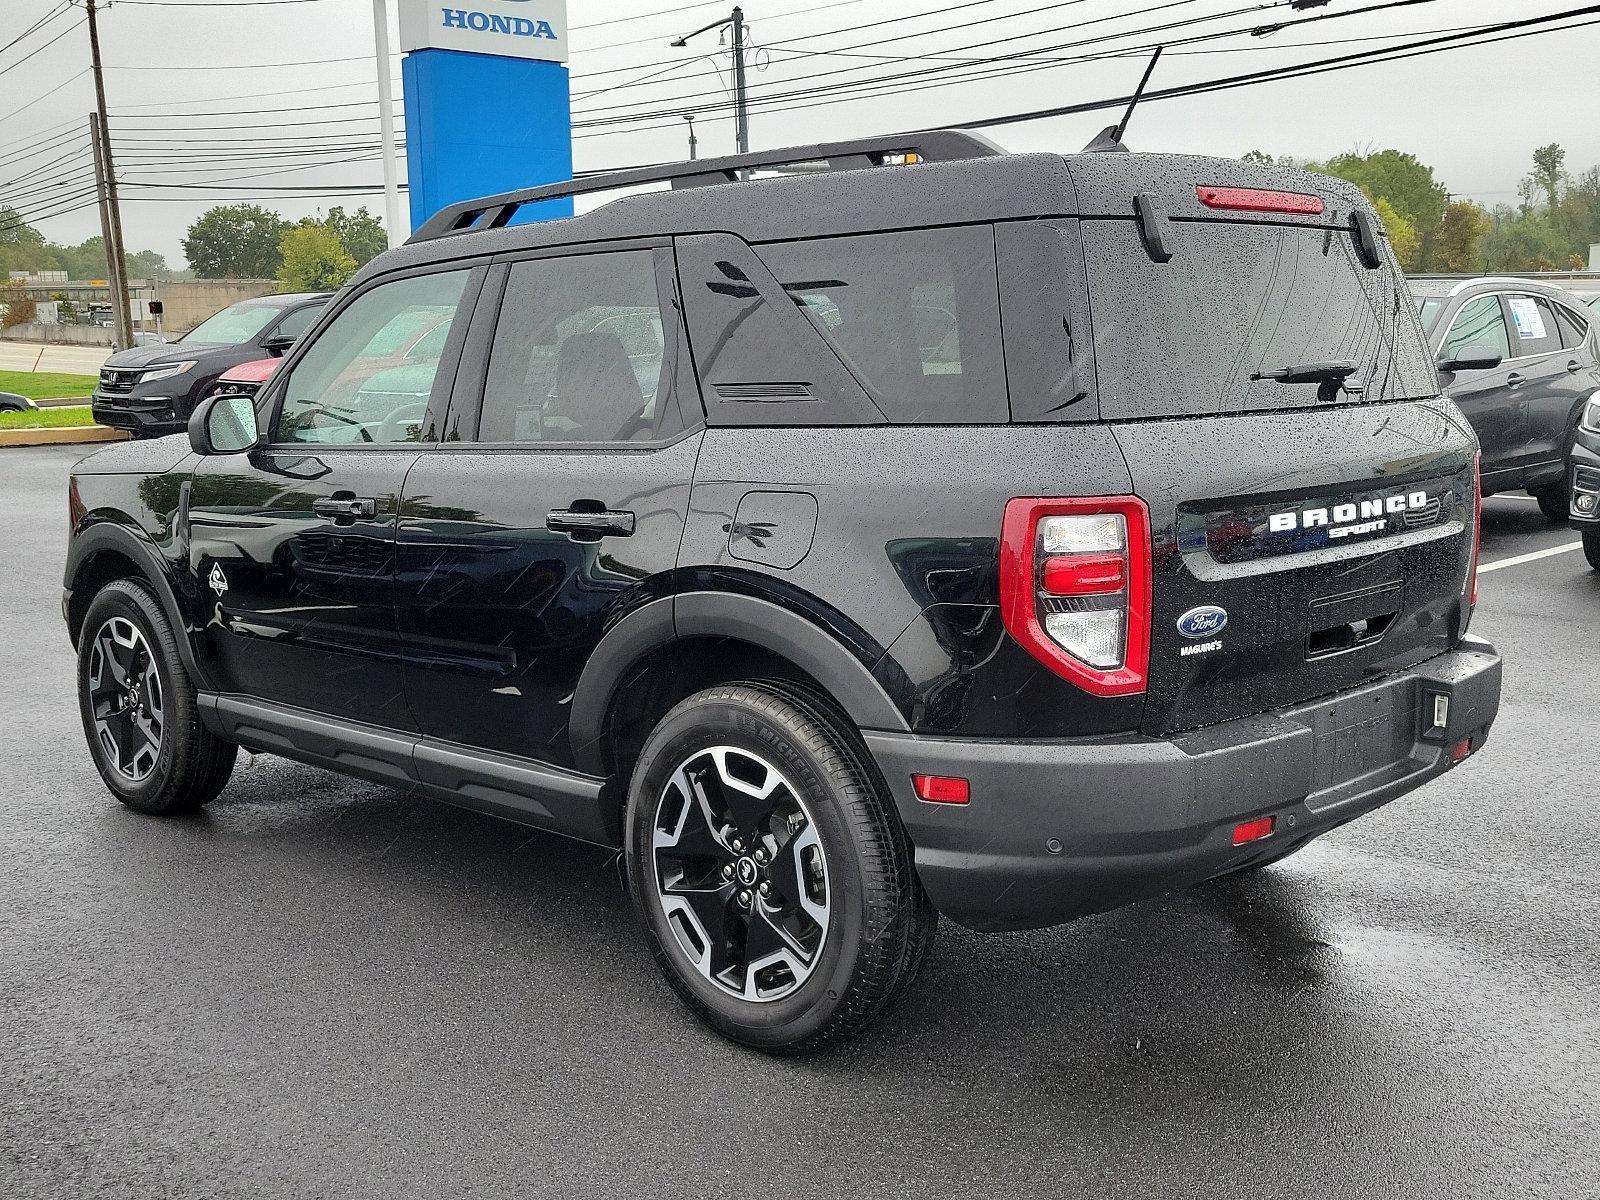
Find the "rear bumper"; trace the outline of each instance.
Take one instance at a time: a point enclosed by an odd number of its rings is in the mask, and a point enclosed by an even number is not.
[[[1403,673],[1308,704],[1160,739],[1133,735],[1060,742],[953,741],[898,734],[865,734],[914,844],[920,880],[940,912],[970,929],[991,930],[1044,927],[1110,909],[1272,857],[1420,786],[1453,766],[1452,747],[1471,738],[1473,751],[1484,741],[1498,709],[1501,673],[1500,657],[1488,643],[1468,638],[1460,648]],[[954,775],[970,780],[971,802],[963,806],[923,803],[912,790],[912,773]],[[1233,827],[1243,820],[1274,816],[1274,833],[1242,848],[1232,845]],[[1448,723],[1441,731],[1430,728],[1437,696],[1449,698]]]

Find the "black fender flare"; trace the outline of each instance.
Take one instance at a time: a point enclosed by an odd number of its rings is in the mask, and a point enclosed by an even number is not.
[[[607,773],[604,757],[605,720],[615,693],[628,671],[646,655],[677,640],[721,636],[751,643],[787,658],[826,689],[858,728],[903,733],[911,732],[904,716],[872,673],[870,667],[829,632],[809,619],[770,601],[736,593],[699,591],[658,599],[631,612],[605,635],[590,657],[573,694],[569,717],[569,734],[577,769],[598,777]]]
[[[108,521],[88,525],[71,540],[64,572],[64,586],[68,593],[73,592],[81,567],[101,551],[115,551],[135,563],[150,586],[176,632],[180,656],[192,680],[203,690],[208,686],[207,675],[199,668],[194,652],[190,624],[173,588],[170,564],[152,543],[124,525]]]

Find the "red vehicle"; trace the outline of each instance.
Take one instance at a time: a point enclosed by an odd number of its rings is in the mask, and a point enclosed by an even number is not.
[[[282,358],[265,358],[240,364],[231,368],[220,376],[209,395],[240,395],[253,397],[271,376],[281,362]]]

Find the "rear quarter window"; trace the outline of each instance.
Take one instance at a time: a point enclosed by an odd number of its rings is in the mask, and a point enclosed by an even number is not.
[[[992,227],[985,225],[831,238],[757,246],[757,253],[893,424],[1004,423],[1008,414]]]

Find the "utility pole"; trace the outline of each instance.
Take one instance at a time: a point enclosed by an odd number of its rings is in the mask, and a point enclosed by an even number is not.
[[[392,249],[401,243],[401,219],[398,183],[397,155],[390,73],[387,10],[386,0],[373,0],[377,79],[380,110],[380,129],[388,246]]]
[[[736,5],[731,13],[733,69],[735,100],[735,118],[737,153],[744,154],[750,152],[745,70],[744,37],[745,30],[742,8]]]
[[[106,214],[106,249],[116,324],[115,335],[119,348],[129,348],[133,343],[131,314],[119,202],[109,128],[97,24],[96,0],[85,0],[96,96],[97,140],[101,191]]]
[[[685,113],[684,118],[688,125],[688,157],[691,162],[697,158],[697,141],[694,129],[694,123],[695,117],[693,113]]]
[[[714,21],[669,43],[671,48],[685,48],[690,39],[713,29],[724,30],[732,28],[732,56],[736,150],[741,154],[749,152],[749,131],[745,63],[745,42],[748,29],[745,23],[742,7],[735,5],[729,18]]]

